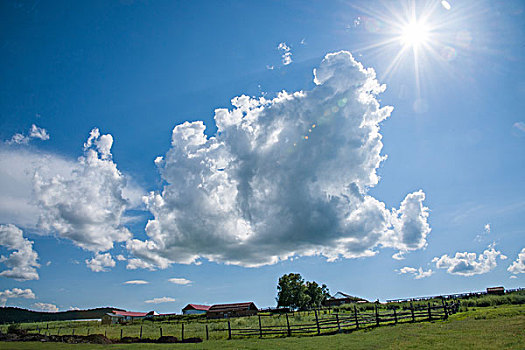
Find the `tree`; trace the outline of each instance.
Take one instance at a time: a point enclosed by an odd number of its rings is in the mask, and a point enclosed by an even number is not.
[[[330,296],[329,291],[326,285],[319,286],[315,281],[311,282],[307,281],[306,284],[306,293],[310,298],[309,307],[320,307],[323,301],[324,301]]]
[[[286,274],[279,278],[277,289],[278,293],[276,298],[278,307],[289,307],[293,309],[305,309],[315,307],[319,307],[324,300],[330,295],[328,289],[324,283],[321,287],[315,282],[305,281],[300,274],[294,273]]]

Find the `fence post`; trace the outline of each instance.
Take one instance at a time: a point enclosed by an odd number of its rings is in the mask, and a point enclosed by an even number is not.
[[[160,331],[160,337],[164,336],[162,334],[162,327],[159,327]]]
[[[184,323],[181,323],[182,328],[181,329],[181,338],[183,342],[184,340]]]
[[[46,329],[49,330],[49,325],[48,323]]]
[[[289,338],[291,335],[291,331],[289,322],[288,313],[286,313],[287,329],[287,333]]]
[[[447,307],[446,303],[442,297],[442,303],[444,311],[444,318],[447,319],[448,319],[448,314]]]
[[[258,315],[259,327],[260,334],[260,338],[264,337],[263,336],[262,327],[261,321],[261,317],[262,316]]]
[[[232,337],[231,334],[231,328],[230,321],[228,318],[228,338],[230,341]]]
[[[121,327],[120,336],[121,341],[123,337],[123,330]]]
[[[317,334],[320,335],[320,328],[319,324],[318,315],[316,310],[314,310],[316,320],[317,330]]]
[[[72,331],[72,335],[74,335],[75,329],[73,327]]]
[[[341,332],[340,324],[338,314],[337,312],[335,315],[336,316],[336,320],[338,329],[338,333],[342,333]]]
[[[359,324],[357,310],[355,303],[354,305],[354,315],[355,319],[356,329],[359,329]]]
[[[414,306],[412,301],[411,303],[411,310],[412,322],[416,322],[415,321]]]
[[[141,324],[140,331],[139,339],[142,339],[143,327]]]
[[[206,323],[206,340],[209,340],[209,337],[208,326]]]
[[[87,332],[88,337],[89,336],[90,330],[88,327]]]
[[[395,308],[393,309],[394,315],[395,324],[399,323],[398,322],[396,309]]]
[[[60,328],[58,328],[57,335],[60,335]]]
[[[429,303],[428,301],[428,311],[429,321],[432,320],[431,311],[430,301]]]
[[[40,335],[40,329],[38,325],[37,327],[37,331]]]
[[[377,304],[375,304],[375,310],[376,322],[376,326],[379,326],[380,320],[379,321],[379,316]]]
[[[105,331],[104,336],[107,337],[107,329],[105,329]]]

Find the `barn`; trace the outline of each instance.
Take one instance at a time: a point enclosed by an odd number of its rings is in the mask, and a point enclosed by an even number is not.
[[[206,314],[206,313],[210,308],[210,306],[206,305],[192,304],[188,304],[182,309],[182,313],[185,315],[198,314]]]
[[[499,287],[490,287],[486,289],[487,293],[487,294],[504,295],[505,293],[505,288],[501,286]]]
[[[124,323],[131,322],[137,319],[143,319],[147,317],[151,317],[159,314],[154,311],[146,312],[148,313],[140,312],[135,312],[125,311],[113,310],[113,312],[105,314],[102,318],[101,324],[111,324]]]
[[[208,318],[222,318],[237,317],[250,316],[257,315],[258,309],[253,302],[243,302],[245,303],[222,304],[218,304],[211,306],[208,310],[206,314]]]
[[[366,303],[366,300],[361,298],[349,295],[342,292],[337,292],[335,295],[327,299],[323,302],[323,305],[328,307],[339,306],[344,304],[360,302],[361,301],[365,301]]]

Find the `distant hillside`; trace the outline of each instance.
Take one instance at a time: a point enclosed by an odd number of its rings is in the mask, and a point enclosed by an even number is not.
[[[84,310],[73,310],[61,312],[41,312],[13,307],[0,307],[0,324],[5,323],[33,322],[52,321],[68,320],[91,319],[100,319],[103,315],[112,311],[113,310],[124,310],[117,308],[111,308],[109,307]]]

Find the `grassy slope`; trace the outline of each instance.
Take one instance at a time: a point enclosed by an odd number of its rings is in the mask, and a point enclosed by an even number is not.
[[[447,321],[426,322],[414,324],[406,324],[395,326],[387,326],[374,329],[332,336],[285,338],[275,339],[223,340],[211,341],[198,344],[177,344],[176,348],[209,349],[259,349],[263,348],[282,349],[322,349],[326,348],[337,349],[347,348],[358,349],[423,349],[428,348],[451,349],[465,348],[488,349],[525,349],[525,305],[506,305],[497,307],[473,308],[466,312],[455,314]],[[123,345],[72,345],[52,343],[1,343],[0,348],[5,349],[128,349],[172,349],[175,345],[147,344]]]

